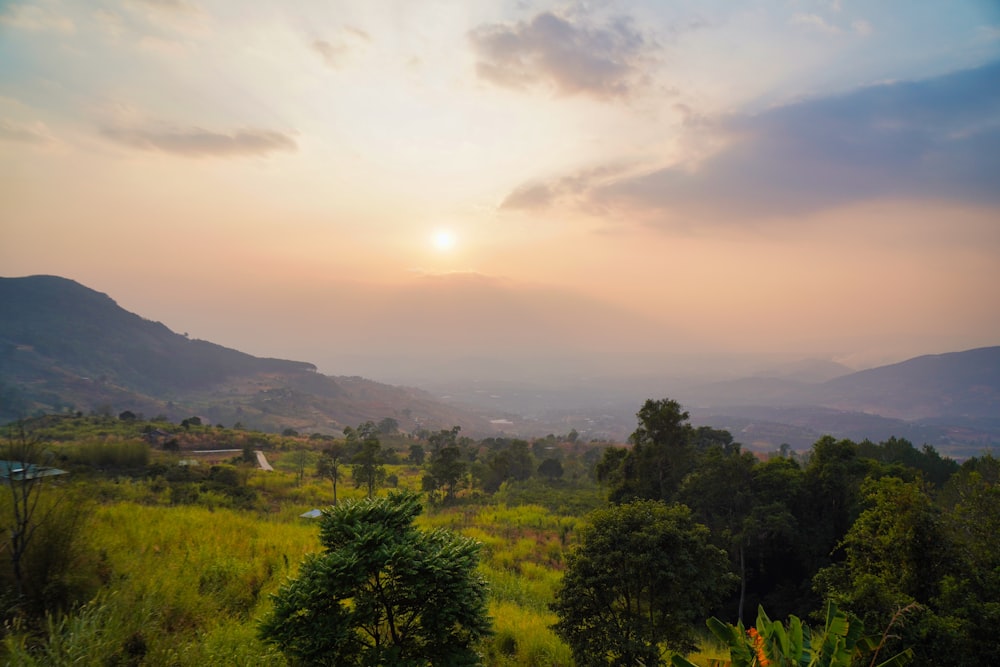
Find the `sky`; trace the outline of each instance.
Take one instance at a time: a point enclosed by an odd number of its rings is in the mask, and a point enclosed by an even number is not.
[[[151,0],[0,1],[0,276],[61,275],[107,294],[127,309],[180,332],[259,355],[312,361],[325,373],[406,382],[444,373],[668,372],[744,360],[830,359],[857,368],[1000,343],[1000,3],[983,1],[617,1],[571,2]]]

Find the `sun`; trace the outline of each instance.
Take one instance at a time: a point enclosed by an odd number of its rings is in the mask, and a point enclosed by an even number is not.
[[[447,252],[453,250],[456,244],[456,237],[450,230],[436,230],[432,236],[432,243],[435,249],[441,252]]]

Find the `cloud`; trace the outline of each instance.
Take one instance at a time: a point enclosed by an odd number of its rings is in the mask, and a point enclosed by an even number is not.
[[[147,6],[157,10],[172,12],[197,12],[200,10],[195,6],[184,0],[131,0],[131,4]]]
[[[152,129],[121,127],[105,127],[100,130],[103,136],[121,145],[138,150],[156,151],[189,157],[237,157],[255,155],[261,156],[278,151],[296,151],[297,146],[294,140],[284,133],[268,130],[249,128],[227,133],[215,132],[195,127],[183,129],[177,128],[158,128]]]
[[[569,205],[599,213],[604,212],[604,207],[598,207],[588,195],[593,191],[607,184],[614,182],[633,169],[634,165],[609,164],[580,170],[571,174],[545,180],[532,180],[518,186],[507,195],[499,207],[499,211],[539,211],[557,205]]]
[[[45,125],[39,122],[29,125],[14,122],[0,119],[0,140],[37,145],[44,145],[50,143],[52,140]]]
[[[16,4],[10,4],[0,15],[0,24],[18,29],[35,32],[53,32],[69,34],[76,32],[76,26],[72,20],[48,9],[34,5]]]
[[[861,19],[853,21],[851,25],[854,32],[863,37],[871,35],[873,31],[872,25],[867,20]]]
[[[709,130],[726,134],[725,147],[696,165],[679,164],[593,188],[586,196],[603,205],[622,207],[663,220],[679,215],[734,219],[798,215],[865,200],[881,198],[939,198],[997,205],[1000,201],[1000,62],[923,81],[889,83],[867,87],[843,95],[798,102],[753,115],[732,115],[709,125]]]
[[[371,42],[371,37],[367,32],[353,27],[348,27],[343,29],[333,41],[323,40],[316,40],[311,43],[311,48],[321,55],[326,65],[332,68],[337,69],[343,65],[345,60],[351,53],[364,43]]]
[[[831,34],[837,34],[841,32],[838,27],[828,22],[820,16],[815,14],[805,14],[799,13],[794,15],[789,24],[808,27],[820,32]]]
[[[527,23],[483,25],[471,31],[469,37],[477,58],[476,70],[479,77],[499,86],[518,89],[545,83],[563,94],[587,94],[603,100],[627,96],[643,78],[640,64],[654,46],[635,30],[627,19],[617,19],[597,28],[548,12],[543,12]]]
[[[510,193],[500,205],[500,210],[536,210],[545,208],[552,204],[556,196],[551,187],[544,183],[528,183],[520,186]]]

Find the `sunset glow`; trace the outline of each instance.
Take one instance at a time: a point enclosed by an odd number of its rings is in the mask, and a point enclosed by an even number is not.
[[[539,360],[566,354],[574,373],[587,365],[675,368],[688,360],[722,355],[813,356],[864,365],[997,343],[1000,333],[1000,185],[1000,20],[996,3],[966,0],[951,3],[859,2],[667,3],[637,0],[590,3],[233,2],[229,0],[24,0],[0,5],[0,274],[57,274],[106,293],[126,308],[180,331],[259,355],[310,360],[326,372],[395,378],[403,360],[420,355],[431,367],[467,358]]]
[[[456,238],[454,234],[447,230],[439,230],[434,233],[432,241],[434,248],[441,252],[447,252],[453,250],[456,245]]]

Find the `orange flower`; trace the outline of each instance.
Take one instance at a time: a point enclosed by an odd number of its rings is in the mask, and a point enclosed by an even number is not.
[[[757,658],[757,664],[761,667],[767,667],[772,663],[767,657],[764,650],[764,638],[760,636],[755,627],[750,627],[747,632],[749,636]]]

